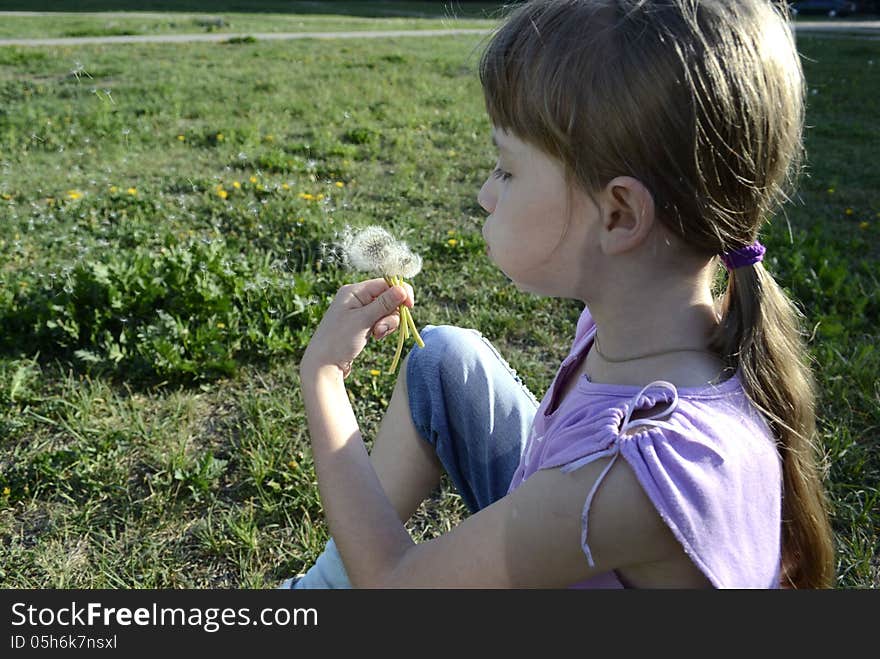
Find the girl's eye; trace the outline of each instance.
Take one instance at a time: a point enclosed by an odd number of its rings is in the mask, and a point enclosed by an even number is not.
[[[493,172],[493,176],[503,181],[508,180],[511,176],[511,174],[497,167]]]

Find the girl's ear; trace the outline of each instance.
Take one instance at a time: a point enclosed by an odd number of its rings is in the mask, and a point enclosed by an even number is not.
[[[603,252],[609,255],[618,255],[638,247],[647,237],[653,227],[655,212],[653,196],[644,184],[632,177],[622,176],[613,179],[606,185],[601,196],[602,221],[601,242]]]

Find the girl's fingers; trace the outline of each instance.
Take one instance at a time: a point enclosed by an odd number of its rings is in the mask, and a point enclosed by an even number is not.
[[[395,313],[382,318],[374,324],[371,330],[372,336],[377,340],[382,338],[393,332],[399,328],[401,321],[399,313],[395,312]]]
[[[412,286],[408,283],[403,282],[403,287],[407,290],[408,298],[404,304],[411,309],[414,305],[414,292]]]

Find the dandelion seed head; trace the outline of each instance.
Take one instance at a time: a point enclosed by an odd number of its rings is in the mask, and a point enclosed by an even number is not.
[[[339,245],[340,259],[346,266],[359,271],[369,272],[384,276],[401,276],[405,278],[412,278],[421,271],[422,259],[403,242],[395,240],[391,234],[382,227],[371,226],[355,232],[348,226],[343,232],[341,241]]]
[[[403,242],[398,242],[390,252],[389,256],[385,265],[385,274],[390,275],[398,275],[406,279],[414,278],[420,271],[422,266],[422,257],[416,254]]]
[[[356,270],[382,274],[381,266],[386,258],[386,252],[395,242],[393,237],[383,228],[376,226],[371,226],[356,232],[348,228],[343,232],[341,247],[347,265]]]

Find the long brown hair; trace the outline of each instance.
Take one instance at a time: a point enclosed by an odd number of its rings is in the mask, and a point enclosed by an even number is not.
[[[755,242],[762,224],[788,199],[803,161],[804,81],[786,10],[763,0],[538,0],[516,7],[491,39],[480,60],[480,74],[490,121],[561,160],[571,181],[591,193],[618,175],[638,178],[653,193],[659,219],[693,251],[708,258]],[[816,387],[803,337],[802,314],[760,262],[731,271],[718,307],[722,317],[709,342],[731,371],[740,370],[746,394],[765,417],[776,439],[783,467],[782,585],[803,588],[830,587],[834,581],[834,551],[816,441]]]

